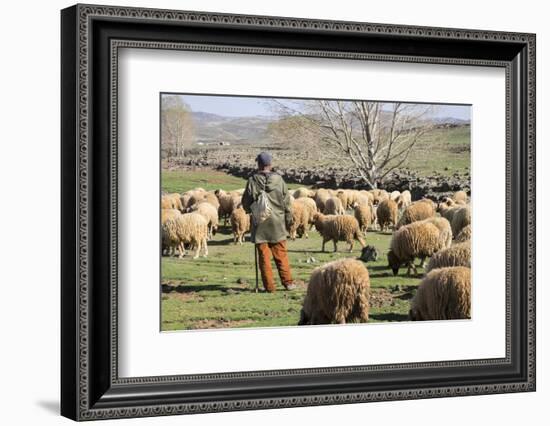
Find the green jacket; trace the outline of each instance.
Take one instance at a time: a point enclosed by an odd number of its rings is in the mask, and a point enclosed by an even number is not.
[[[258,198],[261,191],[265,190],[271,206],[272,211],[270,217],[257,226],[252,221],[251,228],[251,240],[255,243],[260,243],[269,242],[273,243],[286,240],[287,235],[286,224],[292,220],[291,211],[291,199],[286,184],[283,179],[279,174],[272,172],[267,173],[263,172],[258,172],[251,176],[248,180],[245,191],[242,197],[242,206],[247,213],[251,213],[250,205]]]

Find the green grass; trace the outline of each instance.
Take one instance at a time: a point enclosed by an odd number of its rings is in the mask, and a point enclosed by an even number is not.
[[[233,190],[246,187],[246,179],[233,176],[223,172],[210,169],[204,169],[202,170],[162,170],[161,182],[162,190],[171,193],[177,192],[180,193],[198,187],[204,188],[206,190],[214,190],[220,188],[226,190]],[[294,189],[305,186],[291,183],[287,184],[290,189]]]
[[[347,243],[338,243],[339,252],[321,252],[321,238],[315,230],[309,231],[309,237],[288,242],[289,258],[294,279],[305,282],[296,291],[286,292],[277,279],[278,291],[273,294],[254,292],[255,280],[253,246],[249,241],[241,246],[233,244],[229,229],[224,227],[209,243],[209,254],[207,258],[194,259],[187,257],[182,259],[162,257],[162,330],[232,327],[259,327],[297,325],[309,275],[315,267],[332,260],[345,257],[358,257],[361,248],[356,242],[353,253],[347,253]],[[402,321],[407,319],[409,303],[420,281],[420,277],[406,277],[404,268],[396,278],[387,267],[386,253],[390,242],[391,234],[368,231],[366,242],[376,246],[380,254],[378,261],[367,264],[371,278],[371,305],[369,322]],[[325,247],[332,251],[332,242]],[[307,263],[313,257],[316,261]],[[423,273],[420,267],[417,272]]]
[[[422,137],[415,145],[407,162],[402,166],[415,171],[424,176],[437,172],[446,175],[450,175],[456,172],[463,173],[469,170],[471,164],[470,155],[470,144],[471,140],[470,131],[470,126],[461,126],[453,128],[441,128],[433,130]]]

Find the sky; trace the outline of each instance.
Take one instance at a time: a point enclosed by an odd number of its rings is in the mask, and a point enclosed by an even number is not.
[[[205,112],[230,117],[267,116],[274,115],[274,111],[267,101],[270,98],[235,96],[186,95],[180,95],[194,112]],[[435,111],[431,116],[435,118],[449,117],[466,120],[470,119],[470,105],[459,105],[439,104]],[[279,100],[284,103],[284,98]]]

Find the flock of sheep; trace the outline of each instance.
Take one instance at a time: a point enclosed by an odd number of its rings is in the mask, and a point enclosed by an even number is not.
[[[288,231],[290,239],[306,238],[314,226],[321,236],[323,252],[327,242],[332,241],[335,252],[339,241],[345,241],[351,253],[356,239],[363,248],[359,259],[347,258],[330,262],[312,270],[299,321],[299,325],[363,322],[368,322],[370,287],[369,274],[365,262],[376,260],[378,253],[375,247],[364,244],[367,231],[393,231],[390,248],[387,254],[389,268],[397,275],[400,267],[407,267],[407,274],[417,274],[415,259],[419,259],[420,266],[425,267],[425,274],[411,303],[409,314],[410,320],[470,319],[471,208],[466,192],[459,191],[437,203],[427,198],[412,202],[410,191],[388,193],[383,189],[365,190],[299,188],[291,192],[292,212],[293,219]],[[243,189],[231,191],[206,191],[200,187],[183,193],[162,194],[162,254],[185,256],[187,247],[195,250],[194,258],[208,255],[207,242],[216,232],[222,219],[224,227],[230,222],[235,244],[242,244],[246,234],[250,229],[250,217],[241,206]]]

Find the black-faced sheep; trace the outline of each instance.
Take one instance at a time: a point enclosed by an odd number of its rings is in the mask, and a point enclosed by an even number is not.
[[[413,260],[418,257],[421,261],[420,266],[424,267],[425,259],[445,247],[443,247],[440,237],[440,231],[434,224],[425,222],[413,222],[413,223],[403,226],[393,234],[388,255],[388,265],[396,276],[401,265],[407,265],[407,274],[409,275],[412,268],[417,275],[416,267]]]
[[[185,254],[185,244],[189,244],[193,247],[196,247],[195,260],[202,250],[205,258],[208,254],[207,242],[208,230],[208,222],[203,216],[197,213],[187,213],[177,217],[166,221],[162,226],[162,238],[163,246],[168,248],[169,253],[172,249],[175,255],[175,248],[179,249],[179,257],[182,258]]]
[[[380,202],[376,211],[377,219],[381,232],[391,227],[395,227],[396,223],[397,223],[398,211],[397,203],[389,198]]]
[[[470,268],[471,266],[471,245],[469,241],[456,244],[448,248],[439,251],[431,257],[425,270],[426,273],[434,269],[445,267],[458,266],[464,266]]]
[[[244,237],[246,233],[250,230],[250,215],[246,213],[242,207],[240,207],[233,210],[230,217],[230,221],[233,234],[234,238],[234,243],[237,244],[237,241],[241,246],[244,241]]]
[[[378,251],[375,246],[369,245],[367,245],[362,249],[361,254],[358,259],[364,262],[375,261],[377,261],[379,255]]]
[[[466,226],[460,231],[455,239],[456,243],[470,241],[472,232],[471,224]]]
[[[430,200],[422,200],[414,202],[410,205],[404,210],[402,215],[395,228],[398,229],[405,225],[411,224],[416,221],[419,221],[435,216],[435,208],[434,203]]]
[[[345,214],[345,211],[342,203],[340,199],[336,197],[330,197],[326,200],[325,205],[325,207],[323,211],[323,214],[328,215],[341,215]]]
[[[412,299],[409,314],[410,319],[414,321],[429,320],[438,320],[469,319],[471,316],[471,274],[470,268],[460,266],[435,269],[428,273],[419,286],[415,297]]]
[[[325,251],[325,245],[327,241],[333,241],[335,253],[337,250],[337,241],[345,241],[350,244],[349,249],[350,253],[352,251],[355,239],[357,239],[363,248],[365,246],[365,242],[363,241],[357,220],[353,217],[348,215],[326,215],[319,213],[317,213],[314,218],[316,228],[323,238],[322,247],[322,251]]]
[[[360,261],[353,259],[341,259],[323,265],[314,269],[311,275],[300,315],[299,325],[363,323],[368,321],[370,289],[369,272]]]

